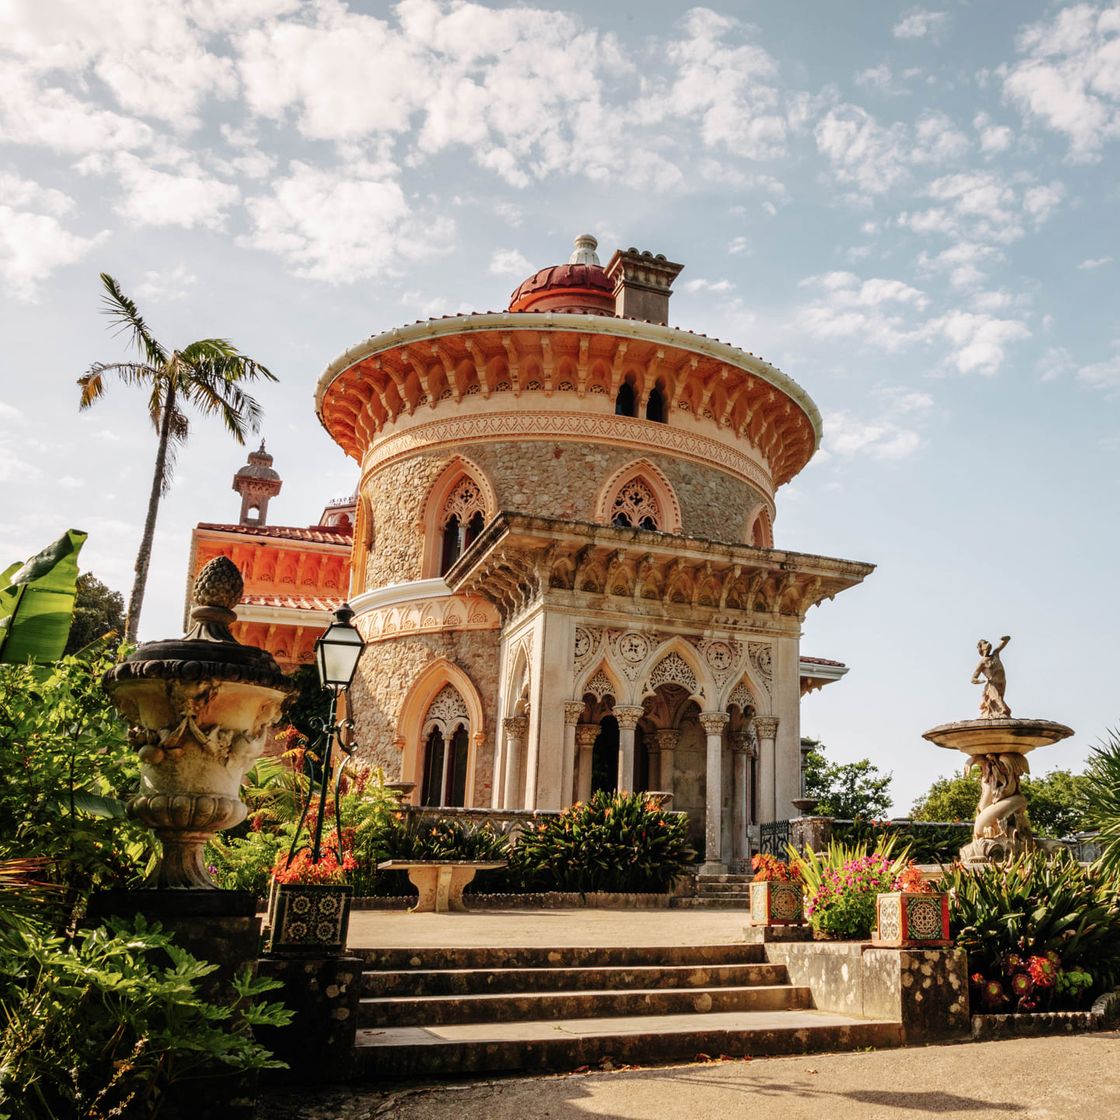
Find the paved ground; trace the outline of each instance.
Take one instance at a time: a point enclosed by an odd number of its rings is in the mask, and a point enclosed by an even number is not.
[[[382,947],[480,947],[484,946],[543,947],[709,945],[741,942],[747,919],[746,910],[605,910],[591,909],[523,910],[513,909],[455,914],[412,914],[400,911],[355,911],[351,914],[348,943],[351,948]]]
[[[770,1116],[788,1120],[894,1120],[930,1116],[980,1120],[1112,1120],[1120,1115],[1120,1033],[1097,1034],[834,1055],[725,1061],[669,1067],[393,1089],[316,1090],[303,1093],[270,1094],[257,1113],[269,1120],[459,1120],[583,1120],[591,1116],[619,1120],[719,1120]]]

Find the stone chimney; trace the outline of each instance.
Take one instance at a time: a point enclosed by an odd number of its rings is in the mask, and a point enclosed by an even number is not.
[[[663,254],[654,254],[631,247],[626,250],[616,250],[606,268],[606,272],[614,285],[615,315],[622,318],[642,320],[663,325],[668,325],[668,307],[671,285],[684,266],[667,260]]]

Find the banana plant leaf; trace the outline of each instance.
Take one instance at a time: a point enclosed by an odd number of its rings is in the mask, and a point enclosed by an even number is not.
[[[0,574],[0,663],[48,663],[58,660],[63,653],[72,621],[78,573],[77,558],[88,533],[72,529],[24,564],[14,564]]]

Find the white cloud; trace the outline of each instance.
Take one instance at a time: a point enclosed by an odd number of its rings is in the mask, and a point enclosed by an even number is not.
[[[1089,258],[1080,262],[1076,267],[1080,270],[1092,270],[1103,267],[1113,262],[1114,258],[1110,256],[1105,256],[1096,258]]]
[[[748,237],[740,235],[730,239],[727,248],[727,252],[732,255],[737,255],[749,252],[750,248],[750,241]]]
[[[922,312],[929,302],[925,293],[899,280],[880,278],[861,280],[851,272],[830,272],[801,281],[802,287],[819,289],[822,294],[798,313],[797,320],[799,327],[813,337],[821,339],[854,338],[865,344],[892,352],[917,338],[912,312]]]
[[[856,73],[854,83],[860,86],[875,88],[887,93],[896,94],[905,92],[904,88],[896,84],[890,67],[885,63]]]
[[[184,264],[179,263],[169,270],[147,270],[136,287],[136,295],[145,300],[156,300],[164,302],[183,298],[187,290],[197,284],[197,277]]]
[[[491,259],[488,270],[492,274],[524,278],[532,274],[536,271],[530,261],[519,251],[515,249],[496,250]]]
[[[686,282],[683,286],[685,290],[691,293],[702,292],[719,293],[727,293],[735,289],[735,284],[725,278],[718,281],[712,281],[702,278],[695,278]]]
[[[34,300],[40,284],[56,269],[77,261],[107,235],[103,233],[92,237],[85,237],[64,228],[59,219],[73,208],[73,201],[63,193],[17,176],[0,174],[0,283],[11,295],[24,300]]]
[[[998,318],[988,314],[956,309],[931,321],[927,326],[927,333],[940,333],[951,345],[949,361],[960,373],[976,373],[991,375],[997,373],[1006,356],[1006,350],[1011,343],[1029,338],[1031,332],[1023,321]]]
[[[219,229],[224,226],[228,210],[241,196],[237,186],[212,177],[200,171],[176,173],[160,171],[130,153],[120,153],[114,162],[126,195],[116,203],[116,211],[135,225],[166,226]]]
[[[831,162],[835,176],[840,182],[854,184],[870,195],[884,193],[908,178],[907,164],[909,152],[906,127],[898,123],[889,127],[882,126],[865,110],[852,104],[843,104],[828,111],[815,127],[816,146]]]
[[[1056,380],[1072,370],[1076,365],[1068,349],[1058,346],[1048,348],[1036,364],[1036,370],[1041,381],[1048,382]]]
[[[1103,361],[1083,366],[1077,370],[1077,379],[1092,388],[1107,391],[1120,390],[1120,339],[1113,343],[1114,351],[1112,357]]]
[[[905,387],[884,387],[877,390],[875,395],[882,400],[890,413],[900,415],[925,412],[933,407],[934,401],[930,393]]]
[[[905,39],[936,38],[945,29],[948,19],[948,13],[941,11],[933,11],[915,7],[902,16],[891,30],[895,38]]]
[[[298,275],[337,284],[398,271],[398,264],[452,248],[455,224],[445,216],[416,216],[399,184],[370,168],[357,167],[321,169],[294,160],[287,176],[274,182],[272,193],[251,198],[245,201],[254,229],[242,243],[281,255],[293,265]]]
[[[962,241],[932,256],[923,251],[918,258],[919,267],[932,270],[948,272],[951,285],[957,288],[975,287],[986,279],[986,273],[981,266],[1001,260],[1004,255],[993,246],[969,241]]]
[[[910,158],[914,164],[940,164],[960,159],[966,154],[970,146],[968,140],[945,114],[930,112],[921,117],[915,126],[914,147]]]
[[[909,457],[922,447],[922,439],[918,432],[898,425],[886,419],[863,421],[844,409],[826,413],[823,418],[823,449],[842,458],[850,458],[862,454],[878,460],[895,461]]]
[[[1019,36],[1018,47],[1024,58],[1004,73],[1004,94],[1024,115],[1067,137],[1072,160],[1096,159],[1103,144],[1120,137],[1120,10],[1116,6],[1081,3],[1060,10],[1053,17],[1027,26]]]
[[[979,134],[980,146],[982,151],[986,154],[993,154],[1004,151],[1011,146],[1014,136],[1012,130],[1006,126],[992,124],[990,116],[986,113],[982,112],[975,115],[973,125]]]
[[[23,412],[16,407],[0,400],[0,419],[6,423],[11,423],[22,422],[25,418]]]

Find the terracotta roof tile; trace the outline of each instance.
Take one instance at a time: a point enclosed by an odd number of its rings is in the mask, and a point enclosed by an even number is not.
[[[240,605],[327,612],[332,612],[338,608],[343,601],[341,597],[333,598],[275,595],[244,595]]]
[[[245,536],[297,540],[314,543],[352,546],[353,536],[351,527],[333,526],[311,526],[307,527],[266,525],[262,526],[214,523],[199,523],[196,528],[237,534]]]
[[[843,662],[822,658],[805,656],[801,656],[800,661],[803,663],[836,667],[845,667]]]

